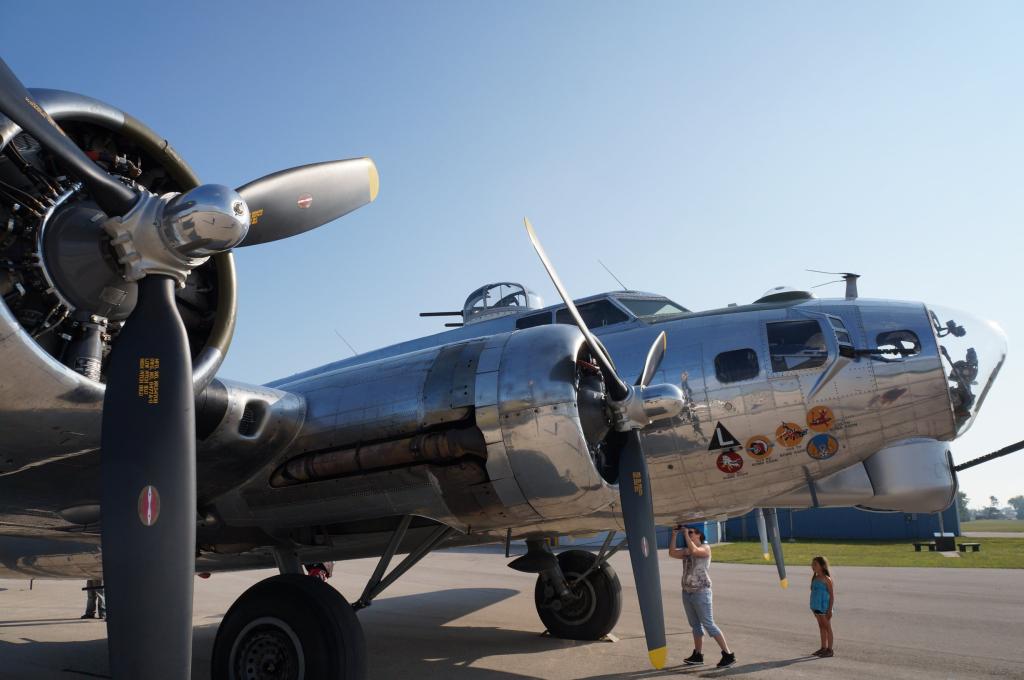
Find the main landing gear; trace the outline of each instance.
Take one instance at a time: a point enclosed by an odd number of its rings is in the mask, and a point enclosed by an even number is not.
[[[622,604],[621,586],[615,570],[607,563],[607,559],[622,546],[624,542],[609,552],[608,548],[615,533],[610,533],[599,555],[580,550],[570,550],[561,553],[556,557],[543,541],[527,541],[528,553],[508,566],[519,570],[538,573],[534,594],[535,604],[539,617],[551,635],[559,638],[577,640],[598,640],[604,638],[619,620]]]
[[[364,635],[355,611],[370,605],[376,596],[447,538],[455,530],[443,525],[432,528],[401,563],[385,576],[387,568],[403,540],[413,519],[408,516],[401,518],[381,559],[358,601],[352,605],[334,588],[319,578],[302,574],[297,554],[277,550],[275,556],[281,573],[256,584],[243,593],[227,612],[219,628],[214,645],[211,677],[215,680],[365,680],[367,672],[367,655]]]
[[[280,574],[264,580],[249,588],[230,608],[219,627],[214,646],[211,676],[218,680],[294,680],[318,678],[361,679],[366,677],[366,647],[362,629],[351,606],[339,592],[320,579],[300,574]]]

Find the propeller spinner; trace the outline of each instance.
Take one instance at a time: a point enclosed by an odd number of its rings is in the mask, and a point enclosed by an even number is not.
[[[379,186],[375,164],[366,158],[309,165],[268,175],[235,190],[219,185],[202,185],[184,194],[158,196],[106,173],[75,144],[32,97],[6,64],[0,59],[0,111],[51,152],[87,189],[107,218],[103,225],[128,281],[139,281],[138,300],[115,343],[108,362],[101,435],[102,519],[102,561],[110,607],[116,614],[108,623],[108,648],[113,678],[189,678],[191,666],[192,612],[196,520],[195,421],[191,356],[186,332],[174,300],[174,289],[209,256],[238,246],[274,241],[313,229],[374,200]]]
[[[618,479],[621,506],[650,660],[655,669],[663,668],[667,659],[667,650],[650,478],[639,431],[654,421],[678,415],[684,406],[684,398],[680,387],[669,384],[650,385],[665,353],[667,344],[665,332],[659,333],[647,355],[645,364],[635,385],[630,386],[623,381],[603,347],[587,326],[547,256],[529,220],[524,218],[524,223],[531,241],[555,287],[586,340],[588,348],[600,367],[606,384],[608,408],[616,430],[627,434],[620,445]]]

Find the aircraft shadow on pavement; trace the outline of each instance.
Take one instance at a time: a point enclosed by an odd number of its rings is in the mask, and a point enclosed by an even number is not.
[[[95,620],[89,621],[76,618],[13,622],[3,622],[6,626],[35,626],[79,624],[85,629],[90,626],[95,627],[93,633],[100,637],[90,640],[40,641],[22,637],[18,643],[0,640],[0,678],[32,678],[38,680],[70,680],[74,678],[110,678],[104,623]],[[194,649],[192,677],[196,680],[209,679],[209,663],[217,627],[217,623],[194,627],[193,642]]]
[[[536,628],[529,630],[516,630],[479,625],[453,626],[445,624],[519,594],[518,590],[493,588],[464,588],[381,599],[360,614],[369,649],[370,679],[406,677],[469,680],[521,680],[539,677],[532,674],[476,667],[470,664],[486,657],[538,653],[564,648],[607,643],[569,641],[540,636],[543,627],[538,618]]]
[[[58,624],[72,624],[91,625],[92,621],[83,620],[79,617],[70,617],[66,618],[34,619],[23,620],[5,621],[0,622],[0,628],[36,626],[46,626]]]
[[[589,676],[585,680],[613,680],[617,679],[634,680],[642,680],[669,677],[677,677],[681,674],[698,677],[717,678],[739,675],[787,667],[794,664],[809,661],[820,661],[811,655],[789,659],[738,664],[722,669],[716,669],[713,659],[709,664],[699,666],[682,664],[658,670],[646,670],[629,673],[620,672],[596,676]],[[707,657],[717,657],[717,653],[713,653]]]
[[[572,641],[540,636],[543,627],[539,620],[532,630],[519,630],[477,625],[444,625],[520,594],[517,590],[505,588],[463,588],[378,599],[371,607],[360,612],[359,617],[367,639],[370,679],[415,677],[421,680],[449,678],[460,680],[523,680],[537,678],[535,674],[475,667],[470,665],[482,659],[522,654],[535,654],[556,650],[609,643]],[[98,639],[52,642],[44,642],[22,639],[28,644],[0,641],[0,655],[7,669],[24,669],[34,677],[59,679],[109,677],[105,631],[101,622],[72,619],[51,619],[25,622],[20,625],[77,624],[97,626]],[[219,621],[194,627],[193,646],[193,680],[208,680],[210,659]],[[628,675],[619,673],[601,677],[613,678],[632,677],[636,678],[657,677],[657,673]]]

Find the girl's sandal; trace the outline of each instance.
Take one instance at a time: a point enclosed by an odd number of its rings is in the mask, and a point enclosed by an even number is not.
[[[834,653],[832,649],[825,649],[820,655],[821,658],[829,658],[834,656]]]

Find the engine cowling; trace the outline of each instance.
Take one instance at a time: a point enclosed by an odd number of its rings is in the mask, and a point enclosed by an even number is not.
[[[106,355],[134,301],[135,284],[122,280],[99,221],[78,218],[98,211],[89,199],[62,176],[49,154],[5,117],[0,116],[0,179],[21,193],[18,204],[7,194],[0,198],[0,258],[13,264],[0,272],[0,409],[11,416],[9,427],[0,426],[0,439],[8,450],[0,461],[0,472],[6,472],[45,457],[65,455],[97,445]],[[83,95],[53,90],[32,90],[37,101],[83,149],[109,170],[159,193],[188,190],[199,183],[194,173],[165,140],[130,115]],[[209,384],[221,364],[233,333],[236,309],[236,281],[231,253],[217,255],[195,270],[177,296],[193,353],[193,376],[197,393]],[[59,411],[60,419],[47,415]],[[77,219],[65,219],[73,211]],[[34,182],[27,177],[39,173]]]
[[[600,474],[601,446],[610,429],[600,377],[590,365],[582,334],[573,326],[552,325],[481,338],[277,382],[273,387],[302,396],[307,404],[306,421],[285,457],[269,474],[270,487],[278,489],[348,479],[364,481],[376,473],[429,468],[449,509],[464,523],[479,527],[530,523],[590,514],[617,501],[617,493]],[[421,496],[390,494],[382,511],[363,501],[362,512],[425,513]],[[273,505],[274,490],[246,495],[267,509]],[[354,510],[346,506],[346,518]]]

